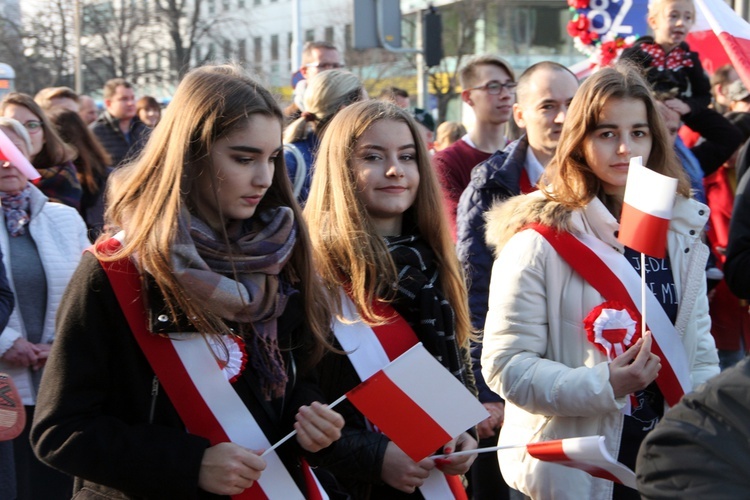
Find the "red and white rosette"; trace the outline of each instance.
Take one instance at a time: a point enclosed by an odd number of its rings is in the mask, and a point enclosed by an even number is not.
[[[594,308],[584,320],[588,340],[611,361],[624,352],[640,338],[640,316],[631,309],[616,301],[607,301]],[[637,402],[632,393],[627,399],[625,406],[621,410],[623,414],[630,415]]]
[[[584,320],[588,340],[594,344],[599,351],[606,355],[610,361],[623,353],[640,338],[639,315],[622,304],[614,301],[607,301],[594,308]]]
[[[228,335],[224,335],[220,337],[213,335],[208,337],[208,342],[221,369],[226,378],[230,383],[234,383],[239,377],[244,370],[247,360],[247,356],[244,341],[239,337]]]

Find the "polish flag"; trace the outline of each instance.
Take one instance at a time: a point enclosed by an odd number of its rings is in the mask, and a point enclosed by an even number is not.
[[[28,180],[32,181],[41,177],[39,173],[13,142],[9,139],[5,133],[0,128],[0,162],[9,162],[21,172]]]
[[[489,417],[489,413],[471,392],[465,387],[419,343],[346,394],[347,399],[384,434],[388,437],[416,463],[429,456],[453,438]]]
[[[622,484],[636,490],[636,480],[634,472],[624,465],[616,461],[605,448],[605,436],[587,436],[589,437],[571,438],[533,443],[525,445],[529,454],[536,459],[583,470],[593,476]]]
[[[750,89],[750,24],[743,19],[723,0],[694,0],[696,11],[696,22],[687,37],[687,41],[692,49],[698,53],[704,68],[709,74],[713,74],[715,70],[727,63],[731,63],[746,87]]]
[[[678,180],[660,174],[642,166],[642,157],[633,157],[630,161],[621,217],[618,240],[625,245],[637,251],[656,258],[663,258],[666,254],[667,233],[676,194]]]

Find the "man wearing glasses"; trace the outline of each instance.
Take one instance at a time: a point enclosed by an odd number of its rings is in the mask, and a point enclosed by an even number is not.
[[[474,126],[462,139],[435,154],[433,162],[443,189],[454,239],[456,234],[456,214],[459,198],[470,181],[471,171],[476,165],[486,160],[495,152],[504,149],[507,143],[506,134],[506,125],[511,116],[516,84],[513,71],[509,64],[498,57],[482,54],[471,59],[459,70],[459,80],[462,88],[461,99],[473,109],[475,117]]]
[[[303,48],[301,59],[301,66],[298,70],[303,79],[296,84],[293,97],[293,103],[285,111],[285,115],[292,121],[297,118],[304,109],[303,100],[308,81],[322,71],[345,68],[340,53],[335,45],[329,42],[323,41],[306,42]]]

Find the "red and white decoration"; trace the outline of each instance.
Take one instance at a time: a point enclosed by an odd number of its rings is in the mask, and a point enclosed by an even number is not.
[[[411,458],[417,462],[427,457],[453,438],[490,416],[488,412],[468,390],[419,343],[371,377],[347,393],[347,399]]]
[[[589,436],[587,437],[571,438],[527,444],[526,446],[528,453],[536,459],[582,470],[593,476],[622,484],[636,490],[636,480],[634,472],[614,459],[605,446],[605,436]]]
[[[621,243],[637,251],[656,258],[663,258],[666,254],[667,233],[676,195],[677,179],[667,177],[647,168],[642,165],[642,157],[633,157],[630,161],[621,217],[618,239]]]
[[[245,369],[247,358],[244,341],[238,337],[226,335],[220,339],[214,336],[209,337],[207,341],[213,352],[220,368],[229,382],[234,383]]]
[[[694,51],[698,52],[702,65],[710,75],[717,69],[727,63],[731,63],[746,87],[750,89],[750,24],[739,16],[724,0],[694,0],[696,11],[696,22],[686,39]]]
[[[388,364],[419,343],[416,335],[407,322],[390,307],[379,304],[375,305],[377,315],[391,319],[386,325],[371,326],[362,321],[356,307],[347,294],[341,291],[342,315],[335,321],[333,332],[361,380],[366,381],[383,370]],[[465,500],[467,496],[459,477],[442,474],[438,468],[434,468],[419,490],[425,500],[442,500],[446,499]],[[455,434],[456,436],[473,425],[490,416],[480,404],[482,416],[477,415],[474,422],[470,423]],[[405,419],[406,412],[395,415],[394,419],[397,424],[412,419],[411,415]],[[384,433],[403,449],[405,445],[400,444],[376,424],[372,430]],[[451,439],[448,437],[431,448],[428,453],[432,452]],[[454,384],[462,385],[439,364],[443,373],[451,378]],[[444,406],[460,408],[454,401],[443,402]],[[391,401],[379,401],[382,406],[392,405]],[[412,375],[424,375],[414,368]],[[442,387],[431,396],[441,395]],[[472,405],[478,404],[477,399],[472,396]],[[419,409],[418,414],[423,414],[424,410]],[[446,432],[442,430],[441,435],[445,436]],[[461,386],[465,393],[471,394]]]
[[[117,261],[100,261],[108,277],[134,336],[189,432],[207,438],[212,445],[225,442],[232,442],[253,450],[268,450],[272,445],[252,414],[228,381],[228,377],[218,364],[213,350],[201,334],[176,334],[165,337],[151,334],[147,329],[147,312],[141,299],[140,276],[131,259]],[[232,496],[233,500],[307,500],[275,450],[263,454],[267,466],[257,481],[242,493]],[[308,491],[308,500],[327,500],[328,496],[309,467],[302,461],[301,468]],[[114,253],[120,246],[125,233],[120,233],[98,247],[105,253]]]
[[[604,354],[611,360],[624,353],[638,338],[637,334],[640,328],[638,319],[640,315],[633,312],[622,304],[613,301],[604,303],[594,308],[584,320],[584,325],[587,332],[587,338]]]
[[[0,128],[0,162],[9,162],[21,172],[28,180],[33,181],[41,177],[39,173],[17,147],[12,142]]]

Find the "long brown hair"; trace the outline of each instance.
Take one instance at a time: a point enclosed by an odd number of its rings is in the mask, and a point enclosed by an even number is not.
[[[11,92],[5,96],[0,104],[0,113],[3,113],[7,105],[12,104],[25,107],[32,113],[37,116],[42,123],[42,132],[44,135],[44,143],[41,150],[32,160],[33,166],[37,168],[48,168],[60,165],[73,160],[76,155],[75,149],[61,139],[56,130],[43,110],[34,100],[30,95],[18,92]]]
[[[141,155],[131,164],[121,167],[112,174],[108,191],[109,206],[106,218],[109,224],[126,230],[127,238],[120,250],[114,255],[97,255],[102,260],[114,260],[135,255],[140,266],[152,275],[173,312],[181,309],[200,331],[210,334],[228,333],[229,329],[220,318],[191,301],[190,294],[175,278],[170,258],[177,231],[180,210],[191,205],[190,198],[197,178],[211,169],[210,152],[218,140],[247,125],[249,117],[258,114],[282,121],[281,111],[270,93],[235,65],[202,66],[189,72],[180,84],[158,127],[154,129]],[[290,206],[297,220],[298,237],[290,260],[281,275],[300,290],[304,306],[303,318],[311,331],[309,363],[315,363],[323,353],[330,330],[330,308],[314,272],[308,231],[294,197],[283,161],[283,154],[276,158],[272,184],[257,208],[258,212],[280,206]]]
[[[441,192],[422,137],[412,117],[405,111],[391,103],[375,100],[354,103],[336,114],[323,137],[315,165],[315,173],[304,213],[310,228],[316,264],[319,273],[330,291],[335,294],[344,286],[351,287],[352,298],[364,318],[376,323],[386,320],[377,315],[373,309],[375,301],[390,301],[393,293],[388,284],[397,281],[396,267],[384,241],[377,233],[365,207],[357,196],[352,161],[356,143],[369,127],[380,120],[390,120],[404,123],[408,126],[417,147],[417,161],[420,180],[414,204],[404,214],[404,227],[417,227],[428,244],[435,251],[442,288],[456,314],[456,336],[461,345],[470,337],[471,331],[465,282],[457,259],[444,208]]]
[[[595,129],[603,108],[610,99],[633,99],[642,101],[646,106],[648,124],[653,139],[647,167],[659,173],[678,179],[678,194],[690,197],[690,183],[673,149],[665,126],[656,106],[649,86],[640,74],[640,70],[630,64],[620,63],[614,67],[602,68],[583,82],[572,101],[564,123],[557,149],[545,173],[542,190],[549,199],[554,200],[571,209],[584,207],[593,197],[600,197],[611,210],[612,202],[604,192],[601,182],[586,161],[583,150],[584,140]]]
[[[76,167],[79,180],[83,188],[90,194],[95,194],[99,192],[100,184],[105,177],[106,167],[111,165],[111,158],[99,141],[89,129],[77,113],[63,108],[54,108],[48,112],[50,122],[54,125],[60,136],[64,141],[76,148],[78,155],[73,162]]]

